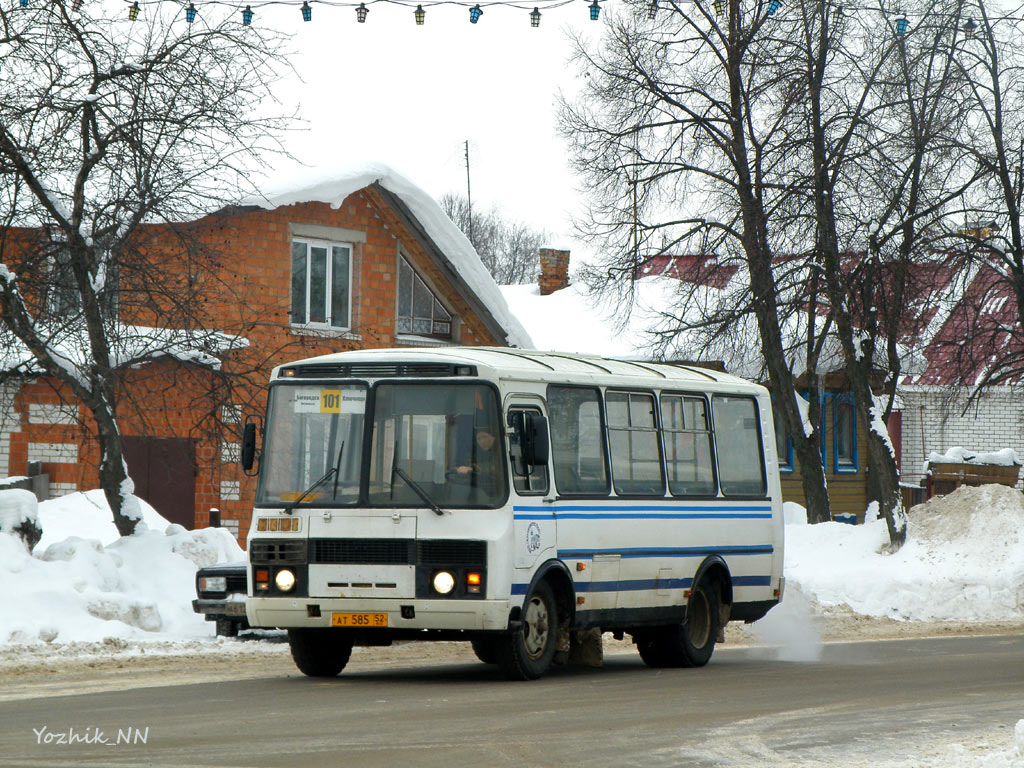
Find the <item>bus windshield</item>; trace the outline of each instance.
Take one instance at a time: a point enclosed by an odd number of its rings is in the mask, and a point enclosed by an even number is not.
[[[497,398],[492,388],[479,384],[459,383],[387,382],[376,386],[368,467],[362,467],[364,424],[367,415],[368,387],[357,383],[281,385],[271,387],[257,504],[268,505],[335,506],[360,503],[360,477],[367,477],[369,496],[361,503],[374,507],[433,506],[440,508],[496,508],[505,502],[508,492]]]
[[[271,389],[268,411],[268,423],[256,502],[264,504],[289,504],[298,501],[304,492],[320,481],[302,500],[302,504],[354,504],[358,499],[362,440],[368,389],[360,383],[275,386]]]
[[[496,396],[491,388],[475,384],[384,383],[376,388],[369,476],[369,502],[371,506],[422,506],[423,501],[417,490],[426,494],[437,507],[498,507],[507,498],[507,481],[503,467],[500,422]]]

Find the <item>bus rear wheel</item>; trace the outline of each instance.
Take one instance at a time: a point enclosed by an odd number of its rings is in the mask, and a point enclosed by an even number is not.
[[[353,645],[352,637],[346,633],[326,628],[313,628],[309,629],[288,629],[288,638],[291,654],[296,665],[303,674],[313,677],[333,677],[338,675],[348,663]]]
[[[497,663],[509,680],[530,680],[539,678],[551,667],[556,650],[559,624],[556,604],[552,590],[546,582],[540,582],[529,597],[522,610],[520,627],[506,635],[498,644]]]
[[[719,630],[719,600],[717,586],[703,580],[693,590],[689,600],[685,618],[680,624],[656,629],[637,638],[637,645],[641,658],[649,667],[700,667],[707,664],[713,653]]]

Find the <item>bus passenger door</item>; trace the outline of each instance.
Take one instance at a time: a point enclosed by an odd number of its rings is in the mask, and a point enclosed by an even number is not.
[[[542,401],[535,397],[514,396],[507,400],[506,429],[512,486],[511,500],[513,505],[515,568],[533,568],[539,561],[556,555],[556,534],[553,499],[547,461],[548,449],[547,420]]]

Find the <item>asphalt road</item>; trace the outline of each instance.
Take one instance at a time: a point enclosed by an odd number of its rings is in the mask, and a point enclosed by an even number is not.
[[[699,670],[651,670],[632,654],[609,656],[603,669],[561,669],[532,684],[501,681],[494,668],[478,663],[441,663],[346,672],[330,681],[307,679],[281,664],[280,674],[263,678],[105,691],[0,701],[0,765],[205,766],[576,766],[834,766],[894,764],[930,765],[917,760],[936,744],[968,744],[1001,736],[1012,745],[1014,724],[1024,716],[1024,635],[831,644],[817,663],[789,663],[766,659],[759,649],[719,648],[709,666]],[[133,744],[115,743],[131,729]]]

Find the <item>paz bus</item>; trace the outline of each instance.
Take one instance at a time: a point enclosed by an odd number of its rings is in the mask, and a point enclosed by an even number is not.
[[[771,405],[765,388],[733,376],[692,366],[503,348],[449,347],[345,352],[293,362],[273,369],[259,449],[257,493],[248,542],[247,620],[254,627],[285,627],[295,664],[308,676],[335,676],[345,667],[354,645],[378,646],[405,639],[468,640],[482,662],[496,664],[509,679],[535,679],[546,673],[572,633],[594,628],[632,638],[644,663],[657,668],[706,665],[727,621],[756,621],[781,600],[783,591],[783,518]],[[249,472],[257,462],[257,425],[253,420],[243,430],[242,463]]]

